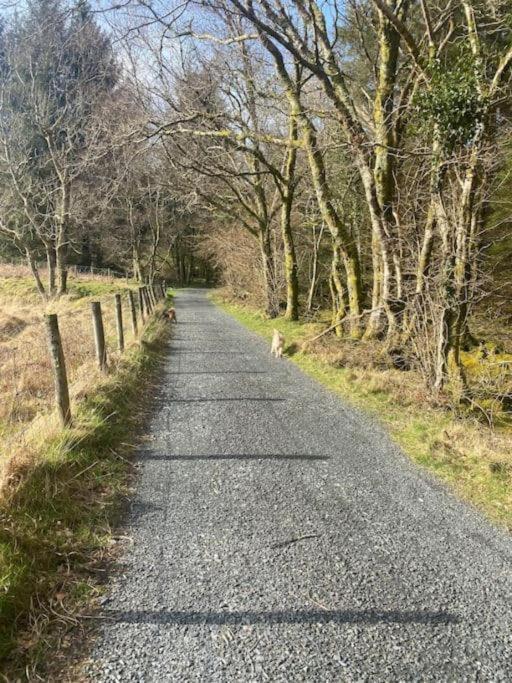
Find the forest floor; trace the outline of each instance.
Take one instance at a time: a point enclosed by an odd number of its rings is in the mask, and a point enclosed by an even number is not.
[[[114,529],[129,493],[133,471],[128,455],[146,412],[145,394],[158,363],[169,326],[155,317],[149,320],[137,340],[129,331],[129,315],[125,308],[126,349],[123,356],[116,351],[113,294],[125,290],[126,282],[98,277],[80,277],[71,279],[69,295],[43,305],[27,272],[4,267],[0,271],[0,619],[0,680],[57,680],[55,673],[66,659],[66,648],[75,644],[68,632],[81,623],[77,617],[97,592],[104,573],[105,560],[117,547]],[[42,315],[45,311],[58,313],[70,384],[73,420],[72,427],[62,430],[53,411],[53,386]],[[96,371],[90,307],[90,300],[102,301],[109,365],[107,376]]]
[[[260,310],[235,303],[221,291],[214,293],[215,302],[245,326],[270,340],[275,327],[285,334],[285,354],[304,371],[358,408],[368,412],[385,427],[397,444],[417,463],[432,471],[455,490],[458,495],[477,506],[493,520],[512,530],[512,413],[503,413],[497,401],[482,400],[482,409],[474,406],[472,412],[454,412],[449,402],[433,401],[418,373],[412,370],[406,372],[393,368],[389,358],[383,356],[381,348],[373,342],[355,343],[328,335],[311,344],[304,344],[329,326],[328,318],[322,322],[291,322],[283,319],[269,320]],[[506,353],[502,346],[507,343],[507,335],[503,332],[500,337],[501,348],[496,349],[496,344],[489,344],[489,354],[484,358],[479,352],[463,354],[470,380],[498,392],[498,381],[510,389],[512,377],[512,353]]]
[[[331,387],[329,366],[306,354],[299,365],[270,357],[269,344],[208,300],[206,291],[190,289],[176,293],[178,320],[161,373],[161,385],[153,398],[154,412],[135,457],[139,472],[137,491],[123,530],[127,538],[124,553],[98,611],[90,615],[101,631],[81,674],[89,681],[208,681],[473,680],[506,681],[512,678],[512,620],[511,537],[453,495],[435,477],[406,458],[374,417],[353,407],[304,373],[303,369]],[[246,324],[262,331],[257,315],[238,310],[235,315]],[[411,429],[429,440],[428,428],[415,422]],[[377,401],[382,388],[367,392]],[[447,457],[439,444],[440,462]],[[291,326],[286,332],[293,343]]]

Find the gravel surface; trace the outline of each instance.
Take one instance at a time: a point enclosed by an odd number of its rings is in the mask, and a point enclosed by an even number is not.
[[[512,681],[512,540],[407,460],[370,418],[357,412],[307,377],[289,361],[271,359],[268,345],[211,304],[203,290],[180,291],[176,299],[178,319],[147,439],[138,456],[141,474],[127,525],[132,540],[103,607],[100,632],[86,669],[90,681]]]

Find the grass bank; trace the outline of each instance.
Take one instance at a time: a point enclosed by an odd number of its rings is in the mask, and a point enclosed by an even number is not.
[[[34,427],[34,422],[47,414],[53,407],[54,393],[53,377],[46,341],[47,337],[43,313],[58,314],[72,402],[80,401],[92,385],[99,380],[95,359],[90,306],[91,301],[101,301],[109,359],[114,363],[118,361],[114,294],[123,293],[125,340],[127,346],[137,341],[132,333],[126,291],[137,287],[136,283],[127,284],[124,280],[111,280],[97,276],[70,276],[68,294],[44,303],[37,292],[33,278],[20,268],[14,269],[0,266],[0,470],[12,452]]]
[[[54,680],[60,657],[65,655],[69,630],[79,622],[79,613],[97,592],[104,572],[104,557],[112,552],[115,541],[112,530],[118,520],[129,490],[131,466],[128,457],[133,439],[144,416],[145,401],[141,387],[147,387],[153,371],[158,364],[169,327],[164,321],[154,318],[145,328],[140,344],[133,344],[118,361],[110,374],[97,382],[77,405],[72,428],[52,433],[33,450],[18,454],[10,463],[0,499],[0,669],[6,680]]]
[[[368,362],[374,350],[364,344],[325,338],[309,346],[307,351],[300,350],[303,342],[312,338],[326,327],[325,323],[305,323],[266,319],[259,311],[223,300],[219,294],[213,294],[214,301],[246,327],[270,340],[273,328],[277,327],[286,337],[286,353],[301,369],[358,408],[371,413],[382,423],[395,441],[412,460],[433,472],[452,487],[460,497],[474,504],[496,522],[512,530],[512,430],[506,427],[492,430],[473,418],[456,416],[444,406],[433,405],[417,374],[389,368],[375,368]]]

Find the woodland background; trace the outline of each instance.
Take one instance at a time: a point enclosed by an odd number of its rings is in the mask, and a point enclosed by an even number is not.
[[[112,268],[144,282],[163,277],[180,284],[198,283],[223,285],[230,297],[265,310],[267,317],[323,321],[336,343],[363,350],[363,362],[384,362],[419,372],[433,400],[445,393],[455,405],[475,405],[485,412],[490,402],[508,410],[511,399],[510,379],[511,267],[512,156],[511,117],[512,15],[509,2],[497,0],[350,0],[343,2],[220,0],[173,2],[70,3],[63,0],[33,0],[4,5],[0,27],[0,254],[3,261],[27,262],[43,302],[65,295],[70,265]],[[493,362],[483,376],[467,372],[470,365],[492,356]]]

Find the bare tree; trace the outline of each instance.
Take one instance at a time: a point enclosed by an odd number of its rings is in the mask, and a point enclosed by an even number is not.
[[[28,234],[29,240],[23,239],[23,248],[31,252],[30,260],[34,263],[36,254],[32,251],[33,238],[37,237],[46,254],[49,277],[49,294],[65,293],[67,288],[67,264],[72,236],[73,191],[97,151],[95,144],[98,130],[94,125],[96,111],[117,80],[117,69],[109,41],[97,27],[87,9],[81,7],[71,12],[57,0],[36,0],[23,15],[17,16],[3,34],[4,56],[0,80],[0,170],[4,204],[8,205],[7,215],[16,215],[16,241]],[[12,236],[12,220],[3,220],[4,234]]]

